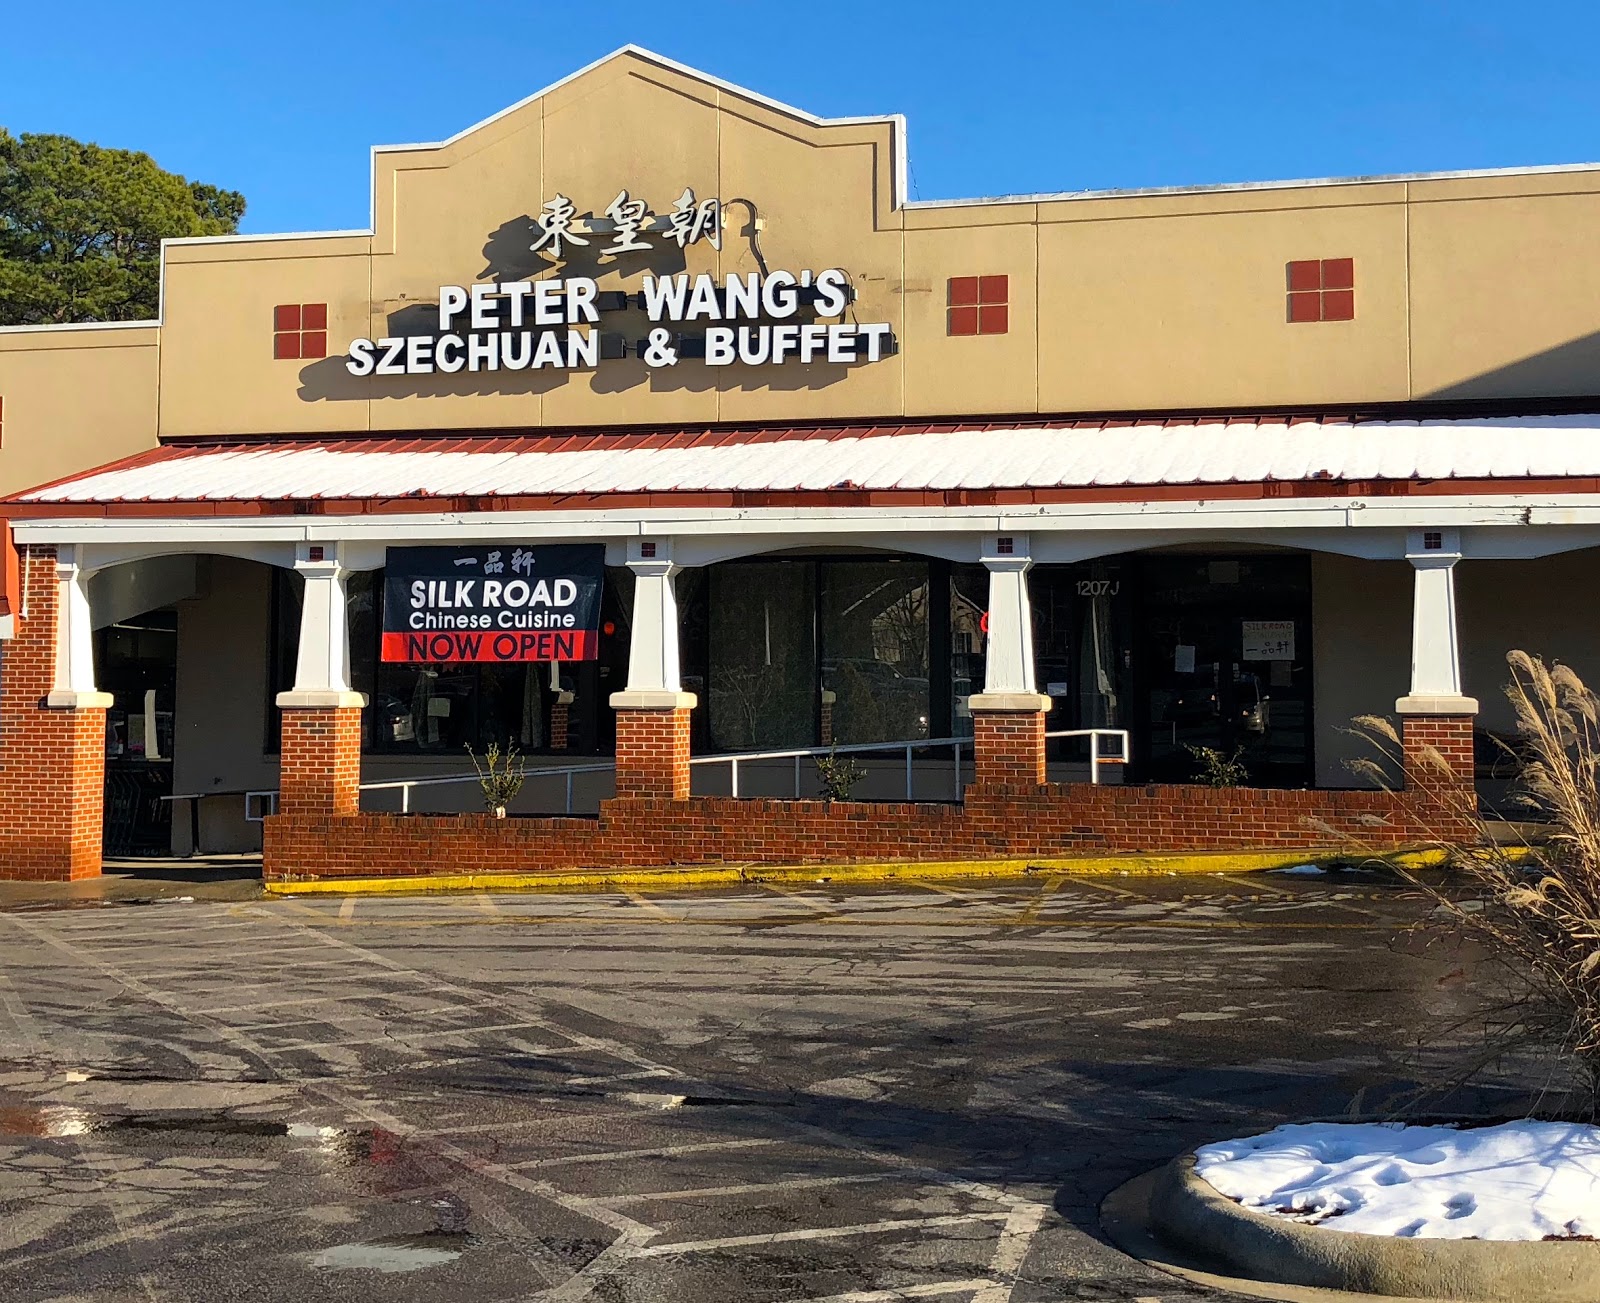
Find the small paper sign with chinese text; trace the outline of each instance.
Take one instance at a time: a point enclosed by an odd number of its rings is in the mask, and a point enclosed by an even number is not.
[[[1243,645],[1241,659],[1245,661],[1291,661],[1295,659],[1295,622],[1291,620],[1281,621],[1248,621],[1243,621]]]

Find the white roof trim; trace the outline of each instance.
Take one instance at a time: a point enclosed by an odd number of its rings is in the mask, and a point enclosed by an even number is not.
[[[0,334],[13,334],[35,332],[55,332],[81,330],[147,329],[159,325],[159,320],[139,320],[134,321],[85,322],[81,323],[51,323],[35,325],[18,325],[0,326]]]
[[[1519,176],[1546,175],[1600,171],[1600,162],[1384,174],[1373,174],[1312,178],[1199,184],[1195,185],[1113,188],[932,200],[908,200],[902,206],[908,209],[922,209],[1057,202],[1114,198],[1156,197],[1285,190],[1317,187],[1374,185],[1390,183],[1422,182]]]

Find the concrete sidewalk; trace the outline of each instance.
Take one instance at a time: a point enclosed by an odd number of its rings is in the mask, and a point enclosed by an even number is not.
[[[102,876],[69,883],[0,881],[0,911],[35,908],[86,908],[104,905],[134,905],[162,900],[235,901],[255,899],[262,894],[260,854],[204,855],[190,858],[142,858],[105,861]]]

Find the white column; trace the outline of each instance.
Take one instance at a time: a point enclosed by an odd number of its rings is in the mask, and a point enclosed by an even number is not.
[[[635,578],[627,686],[624,691],[611,694],[610,703],[614,709],[666,709],[693,708],[698,702],[694,694],[682,692],[680,669],[680,629],[674,579],[681,568],[671,560],[671,540],[635,540],[629,544],[627,563]]]
[[[57,586],[55,653],[53,683],[45,703],[52,708],[109,708],[113,700],[112,695],[96,691],[93,655],[92,625],[87,585],[89,573],[81,564],[81,549],[71,544],[58,547],[56,568]]]
[[[294,570],[304,579],[304,597],[299,635],[294,689],[277,694],[276,703],[280,708],[313,708],[366,706],[366,696],[351,690],[346,588],[349,571],[342,562],[341,544],[298,544]]]
[[[982,560],[989,571],[989,598],[984,691],[969,698],[969,708],[976,711],[1049,711],[1052,699],[1037,692],[1034,667],[1031,608],[1026,575],[1032,564],[1027,534],[991,536],[985,539]]]
[[[1409,694],[1396,702],[1395,711],[1402,715],[1462,715],[1478,713],[1478,700],[1462,695],[1456,603],[1453,576],[1454,565],[1461,559],[1459,532],[1454,530],[1417,530],[1408,536],[1407,557],[1414,569],[1411,678]]]

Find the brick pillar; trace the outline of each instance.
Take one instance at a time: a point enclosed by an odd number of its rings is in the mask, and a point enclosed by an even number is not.
[[[1474,791],[1475,762],[1473,740],[1474,714],[1410,714],[1401,716],[1402,758],[1406,789],[1441,793],[1453,790],[1470,794]]]
[[[616,793],[619,798],[649,798],[686,799],[690,791],[690,707],[678,706],[663,708],[619,707],[616,711]]]
[[[358,812],[361,738],[361,707],[353,706],[285,707],[282,711],[279,805],[279,814],[294,816],[349,816]]]
[[[26,598],[26,617],[17,616],[15,637],[0,645],[0,880],[69,881],[101,874],[107,695],[86,691],[56,693],[59,586],[55,548],[29,548],[21,561],[21,580]],[[72,704],[48,705],[53,693],[57,701]]]
[[[973,708],[974,742],[974,787],[978,789],[1036,787],[1046,782],[1045,743],[1045,711],[1041,709],[987,709]]]

